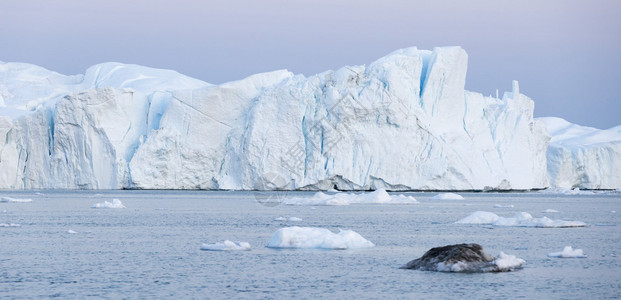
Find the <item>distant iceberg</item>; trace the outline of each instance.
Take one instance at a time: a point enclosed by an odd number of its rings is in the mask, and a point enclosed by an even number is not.
[[[249,243],[245,242],[234,242],[229,240],[225,240],[225,241],[221,243],[207,244],[202,244],[200,248],[200,250],[209,251],[246,251],[251,250],[251,247]]]
[[[577,227],[583,227],[588,225],[586,223],[578,221],[554,220],[546,217],[538,218],[533,218],[528,212],[521,212],[512,217],[502,217],[490,212],[478,211],[456,222],[458,224],[477,224],[498,226],[511,227],[529,227],[552,228]]]
[[[335,249],[342,250],[374,247],[373,243],[367,240],[359,234],[351,230],[341,230],[336,234],[327,229],[312,227],[299,227],[295,226],[282,228],[275,232],[270,239],[266,246],[269,248],[304,248],[327,249]]]
[[[454,193],[441,193],[431,197],[431,199],[436,200],[464,200],[464,197],[458,194]]]
[[[4,197],[0,197],[0,203],[4,202],[5,203],[9,202],[14,203],[28,203],[33,201],[32,199],[26,198],[20,198]]]
[[[113,199],[112,202],[106,201],[92,205],[91,208],[108,208],[117,209],[126,208],[119,199]]]
[[[419,202],[414,197],[402,195],[391,195],[387,193],[385,189],[379,189],[373,192],[353,193],[349,193],[339,192],[331,194],[320,192],[315,193],[312,197],[308,198],[299,197],[287,198],[283,199],[283,203],[289,205],[339,205],[362,204],[414,204]]]
[[[582,249],[574,249],[570,246],[566,246],[563,250],[563,251],[559,252],[549,253],[548,255],[549,257],[566,258],[585,258],[586,256],[584,254]]]

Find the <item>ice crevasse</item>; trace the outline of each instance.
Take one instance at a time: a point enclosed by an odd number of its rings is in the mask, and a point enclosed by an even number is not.
[[[413,48],[398,50],[367,65],[349,66],[307,77],[282,70],[254,75],[238,81],[214,85],[170,71],[116,63],[106,63],[90,67],[84,75],[65,76],[36,66],[18,63],[0,63],[0,188],[76,188],[99,189],[137,188],[152,189],[252,189],[363,190],[384,188],[390,190],[463,190],[544,188],[550,185],[546,156],[550,139],[542,122],[533,118],[534,101],[519,92],[518,82],[500,99],[464,90],[468,56],[461,47],[440,47],[430,51]]]

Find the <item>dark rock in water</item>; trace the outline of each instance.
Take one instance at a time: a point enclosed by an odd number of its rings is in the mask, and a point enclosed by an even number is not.
[[[421,257],[411,261],[400,268],[405,269],[412,269],[430,271],[455,272],[499,272],[510,271],[521,266],[525,261],[514,256],[508,255],[501,252],[496,258],[484,252],[482,246],[473,243],[471,244],[459,244],[433,248],[428,251]]]

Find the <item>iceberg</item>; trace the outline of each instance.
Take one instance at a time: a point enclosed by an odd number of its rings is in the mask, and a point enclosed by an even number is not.
[[[364,193],[347,193],[341,192],[330,194],[319,192],[315,193],[312,197],[308,198],[296,197],[283,199],[282,203],[289,205],[325,205],[332,206],[356,204],[414,204],[419,202],[414,197],[402,195],[395,195],[391,196],[385,189],[379,189],[375,191]]]
[[[589,172],[600,167],[588,166],[587,176],[579,172],[580,160],[574,159],[560,165],[550,161],[550,157],[568,157],[551,154],[544,120],[533,119],[534,102],[520,91],[517,81],[500,99],[465,90],[468,55],[461,47],[438,47],[430,51],[413,47],[395,51],[367,65],[347,66],[307,77],[284,70],[256,74],[237,81],[214,85],[172,71],[118,63],[105,63],[89,67],[84,74],[66,76],[28,63],[0,63],[0,189],[213,189],[236,190],[327,190],[360,191],[384,189],[393,191],[416,190],[508,190],[540,189],[553,185],[575,185],[575,177],[567,178],[565,168],[579,178],[581,188],[621,187],[614,147],[603,148],[601,155],[587,154],[601,160],[602,172],[596,177]]]
[[[545,217],[539,218],[535,218],[527,212],[521,212],[512,217],[502,217],[490,212],[478,211],[456,222],[456,224],[475,224],[499,226],[510,227],[527,227],[550,228],[582,227],[588,226],[586,223],[579,221],[555,220]]]
[[[112,202],[106,201],[92,205],[91,208],[108,208],[117,209],[126,208],[119,199],[113,199]]]
[[[7,202],[15,203],[28,203],[33,201],[32,199],[26,198],[22,198],[4,197],[0,197],[0,203],[9,203]]]
[[[585,256],[582,249],[574,249],[570,246],[565,246],[567,247],[564,247],[563,251],[559,252],[550,253],[549,252],[548,257],[567,258],[586,258],[586,254]]]
[[[464,200],[464,197],[458,194],[454,193],[440,193],[430,198],[433,200]]]
[[[621,187],[621,135],[620,126],[605,130],[573,124],[563,119],[554,117],[538,118],[546,127],[551,136],[550,144],[547,150],[547,168],[548,176],[551,186],[575,190],[577,194],[580,189],[617,189]]]
[[[374,247],[375,245],[356,232],[351,230],[340,230],[339,233],[334,233],[327,229],[312,227],[299,227],[295,226],[282,228],[274,233],[265,247],[272,248],[304,248],[327,249],[335,249],[342,250]]]
[[[207,244],[202,244],[200,248],[200,250],[209,251],[247,251],[251,250],[251,247],[249,243],[245,242],[234,242],[229,240],[225,240],[225,241],[221,243]]]

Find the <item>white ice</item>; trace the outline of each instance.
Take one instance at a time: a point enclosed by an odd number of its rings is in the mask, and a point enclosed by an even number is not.
[[[351,193],[346,193],[342,192],[331,194],[320,192],[315,193],[312,197],[308,198],[298,197],[284,199],[283,203],[290,205],[339,205],[362,204],[414,204],[419,202],[413,197],[400,194],[398,195],[391,195],[387,193],[385,189],[379,189],[373,192]]]
[[[543,213],[557,213],[560,211],[553,209],[546,209],[541,212]]]
[[[279,217],[273,220],[276,221],[283,221],[294,222],[298,222],[302,221],[302,219],[297,217],[288,217],[290,218],[283,217]]]
[[[247,242],[235,242],[228,240],[223,241],[225,242],[219,243],[209,244],[205,244],[205,243],[201,245],[200,250],[211,251],[246,251],[251,250],[251,245]]]
[[[547,152],[547,170],[548,178],[552,187],[559,187],[569,189],[617,189],[621,187],[621,132],[618,127],[605,130],[573,124],[561,118],[548,117],[536,119],[544,123],[551,138]]]
[[[326,190],[334,188],[341,190],[495,190],[543,188],[549,186],[546,171],[546,152],[549,138],[542,123],[533,118],[534,102],[520,91],[517,82],[500,99],[465,90],[468,55],[461,47],[439,47],[429,51],[413,47],[395,51],[366,65],[347,66],[308,77],[281,70],[253,75],[237,81],[213,85],[171,71],[118,63],[106,63],[93,66],[82,75],[67,76],[33,65],[14,63],[0,63],[0,166],[0,188],[18,189],[41,188],[94,189],[140,188],[145,189]]]
[[[76,234],[79,233],[73,230],[68,230],[67,233],[72,234]]]
[[[0,227],[18,227],[22,226],[20,224],[12,223],[0,223]]]
[[[0,197],[0,204],[1,202],[8,203],[6,202],[17,203],[26,203],[34,201],[32,199],[20,198],[4,197]]]
[[[501,251],[498,256],[489,264],[482,264],[479,262],[467,262],[459,261],[448,263],[443,262],[437,263],[436,267],[437,271],[444,272],[507,272],[521,267],[526,262],[524,260],[512,255],[508,255]]]
[[[441,193],[432,197],[431,198],[431,199],[436,200],[464,200],[464,197],[458,194],[454,193]]]
[[[570,246],[565,246],[562,252],[557,252],[549,253],[548,255],[549,257],[566,258],[585,258],[586,256],[584,254],[582,249],[574,249]]]
[[[528,212],[521,212],[511,217],[500,217],[494,213],[482,211],[478,211],[456,222],[458,224],[483,224],[496,226],[513,227],[529,227],[552,228],[577,227],[583,227],[588,225],[586,223],[578,221],[554,220],[546,217],[538,218],[533,218]]]
[[[295,226],[282,228],[275,232],[270,239],[266,246],[270,248],[304,248],[327,249],[353,249],[374,247],[373,243],[367,240],[359,234],[351,230],[341,230],[336,234],[327,229],[312,227],[299,227]]]
[[[514,208],[514,205],[510,204],[496,204],[495,203],[494,208]]]
[[[106,201],[92,205],[91,208],[110,208],[115,209],[126,208],[119,199],[113,199],[112,202]]]

